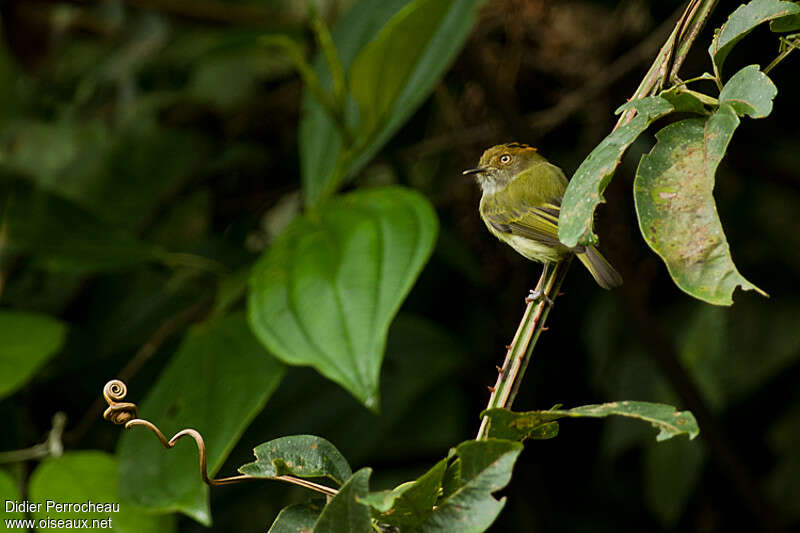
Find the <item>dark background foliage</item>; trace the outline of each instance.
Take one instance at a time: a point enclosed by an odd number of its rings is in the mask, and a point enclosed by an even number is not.
[[[131,396],[141,398],[165,366],[189,324],[206,319],[227,297],[229,309],[244,307],[234,274],[251,263],[299,209],[298,127],[303,86],[285,56],[252,44],[260,31],[287,31],[314,49],[314,39],[304,26],[304,2],[41,1],[9,0],[0,4],[3,43],[0,52],[0,190],[7,227],[30,238],[0,256],[0,302],[5,307],[46,312],[70,325],[65,347],[21,391],[0,401],[0,450],[24,448],[42,439],[56,410],[67,413],[66,448],[114,450],[121,430],[102,421],[95,404],[105,381],[127,367]],[[528,442],[505,495],[508,503],[492,531],[679,531],[782,530],[800,522],[800,313],[800,250],[795,212],[800,209],[800,53],[771,72],[779,91],[771,117],[742,124],[718,173],[714,197],[740,272],[771,295],[737,292],[733,308],[712,307],[681,293],[638,232],[631,192],[634,169],[653,137],[638,139],[617,173],[596,222],[604,253],[626,279],[619,291],[603,292],[581,268],[570,272],[515,406],[522,410],[630,399],[669,403],[696,413],[702,432],[699,439],[655,443],[651,428],[624,420],[562,422],[558,439]],[[292,368],[221,468],[222,475],[251,460],[254,445],[284,435],[310,432],[334,442],[354,467],[373,466],[373,488],[389,488],[426,470],[455,444],[474,435],[494,377],[539,270],[491,237],[477,216],[478,188],[459,172],[474,165],[485,146],[513,140],[532,144],[569,175],[615,124],[614,109],[630,96],[674,23],[678,2],[491,0],[485,4],[465,46],[432,95],[356,178],[354,187],[397,183],[417,188],[435,204],[441,227],[435,250],[391,328],[381,381],[382,414],[370,413],[342,389],[308,368]],[[268,482],[212,489],[214,531],[263,531],[281,507],[307,497],[302,490]],[[727,59],[729,72],[751,63],[767,64],[777,53],[774,37],[761,27]],[[721,2],[681,72],[687,78],[709,69],[706,43],[738,2]],[[329,0],[318,4],[331,25],[352,2]],[[157,264],[148,261],[153,243],[173,254]],[[23,203],[33,186],[52,192],[48,199]],[[89,243],[70,241],[74,228],[91,226]],[[187,518],[179,519],[181,532],[205,529]],[[11,469],[20,479],[36,465],[27,463]],[[148,245],[128,244],[131,235]]]

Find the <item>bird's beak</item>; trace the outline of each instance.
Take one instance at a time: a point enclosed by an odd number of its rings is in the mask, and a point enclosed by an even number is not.
[[[485,167],[479,167],[477,168],[469,169],[462,172],[462,175],[468,175],[484,173],[488,171],[489,169]]]

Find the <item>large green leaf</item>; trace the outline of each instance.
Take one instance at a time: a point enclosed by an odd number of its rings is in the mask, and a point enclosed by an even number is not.
[[[729,103],[740,116],[747,115],[753,118],[764,118],[770,114],[773,106],[772,101],[777,93],[777,88],[769,78],[760,69],[758,65],[751,65],[741,69],[731,77],[721,90],[719,97],[720,104]]]
[[[372,472],[370,468],[363,468],[352,475],[341,488],[338,494],[331,499],[320,514],[311,533],[368,533],[372,531],[369,507],[358,500],[367,495],[369,488],[369,479]]]
[[[673,529],[683,514],[701,476],[706,456],[702,441],[690,441],[686,439],[676,439],[665,443],[652,443],[645,449],[644,460],[644,497],[648,506],[666,529]]]
[[[354,60],[349,73],[350,92],[359,104],[359,117],[360,135],[370,136],[388,115],[410,76],[425,53],[428,44],[454,0],[414,0],[398,12],[381,30],[375,39],[365,46]]]
[[[371,85],[355,88],[356,92],[372,91],[383,103],[375,106],[375,113],[389,105],[390,109],[384,112],[378,128],[365,133],[366,137],[357,148],[346,154],[341,132],[319,104],[309,94],[305,95],[303,105],[305,110],[299,133],[301,171],[305,203],[312,206],[333,192],[341,181],[355,174],[389,139],[424,100],[462,46],[474,21],[477,7],[483,0],[441,0],[439,4],[450,3],[449,10],[436,20],[424,21],[423,28],[428,34],[421,34],[417,28],[408,30],[408,34],[382,37],[388,44],[396,43],[395,39],[407,38],[426,43],[422,51],[413,45],[415,63],[409,64],[410,57],[395,51],[393,58],[383,58],[380,66],[392,72],[392,85]],[[333,26],[332,33],[343,67],[348,70],[365,47],[374,41],[372,48],[379,47],[376,40],[389,20],[411,2],[408,0],[361,0]],[[351,96],[347,119],[348,126],[355,131],[359,129],[358,111]],[[316,71],[325,86],[333,86],[321,57],[316,63]],[[376,52],[368,52],[362,62],[360,78],[374,77],[375,73],[367,70],[370,64],[369,56]],[[430,5],[423,11],[434,13],[439,11],[437,6]],[[397,82],[402,82],[399,92]]]
[[[708,120],[686,119],[666,127],[656,135],[658,141],[650,153],[643,156],[638,167],[634,184],[634,195],[641,232],[649,245],[665,262],[676,285],[692,296],[716,305],[732,305],[732,293],[738,285],[745,290],[761,290],[741,276],[732,261],[728,244],[717,213],[713,195],[715,173],[739,120],[732,106],[725,102]]]
[[[5,503],[10,501],[17,502],[22,501],[19,489],[14,479],[3,470],[0,470],[0,499],[3,503],[3,507],[0,510],[0,517],[3,521],[8,520],[15,520],[25,519],[25,514],[17,510],[8,510]]]
[[[139,408],[139,417],[152,421],[168,437],[186,427],[194,428],[203,435],[207,449],[209,475],[213,475],[221,466],[227,455],[251,420],[262,408],[282,378],[285,368],[264,350],[249,330],[243,312],[194,327],[185,339]],[[200,476],[197,451],[190,438],[181,439],[173,450],[167,450],[145,428],[133,428],[125,432],[119,446],[121,478],[121,495],[128,501],[153,510],[171,510],[183,512],[204,524],[210,524],[211,519],[208,507],[208,491]]]
[[[638,114],[629,122],[621,126],[608,135],[589,155],[581,164],[570,181],[563,198],[559,221],[559,238],[565,245],[572,247],[577,245],[594,243],[597,239],[592,229],[595,208],[604,201],[602,194],[610,181],[624,153],[634,140],[655,120],[673,111],[673,104],[659,96],[653,96],[631,102],[619,108],[617,114],[634,108]]]
[[[43,364],[60,350],[63,344],[66,332],[65,324],[54,318],[43,314],[12,310],[0,310],[0,398],[9,395],[24,384]]]
[[[352,471],[347,461],[333,444],[323,438],[310,435],[293,435],[279,438],[259,445],[254,450],[257,460],[251,463],[246,464],[239,468],[240,473],[258,477],[274,477],[282,475],[290,475],[306,478],[316,478],[327,477],[340,485],[350,478]]]
[[[148,513],[120,501],[118,494],[118,460],[105,452],[95,451],[76,451],[67,453],[60,457],[48,457],[36,469],[30,478],[29,495],[30,502],[41,503],[40,510],[31,514],[35,520],[71,520],[73,524],[80,524],[80,520],[88,520],[91,527],[94,520],[106,522],[97,522],[93,529],[105,529],[122,533],[167,533],[175,530],[174,516],[166,516]],[[48,501],[58,504],[72,504],[85,505],[89,502],[109,507],[94,511],[81,508],[76,510],[47,508]],[[50,531],[54,526],[40,527],[36,531]]]
[[[709,48],[709,53],[717,68],[720,72],[726,58],[736,43],[749,33],[757,26],[764,22],[794,14],[800,13],[800,5],[785,1],[777,0],[754,0],[745,5],[742,5],[733,12],[725,23],[716,33]]]
[[[287,363],[312,366],[324,375],[343,386],[368,407],[378,409],[378,381],[388,327],[432,250],[437,228],[437,219],[428,201],[417,192],[399,187],[388,187],[357,191],[337,198],[296,219],[277,241],[267,250],[253,269],[248,304],[250,324],[258,337],[271,352]]]
[[[587,405],[569,409],[553,409],[545,411],[514,412],[501,408],[496,408],[485,411],[482,415],[490,418],[490,424],[502,426],[493,430],[497,434],[507,434],[516,433],[515,439],[524,438],[526,432],[534,431],[558,418],[571,417],[603,418],[614,415],[638,419],[651,423],[659,432],[656,437],[657,442],[685,433],[693,440],[700,432],[693,414],[688,411],[678,412],[673,406],[649,402],[631,401],[622,401],[595,405]]]
[[[521,443],[506,440],[488,439],[479,441],[467,441],[458,445],[455,450],[457,457],[449,466],[443,482],[443,495],[427,518],[409,531],[431,533],[447,533],[455,531],[462,533],[477,533],[485,531],[494,521],[505,504],[505,496],[498,501],[492,494],[506,486],[510,479],[514,464],[523,447]]]

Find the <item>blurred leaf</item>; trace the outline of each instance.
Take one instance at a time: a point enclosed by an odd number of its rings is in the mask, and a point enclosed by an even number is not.
[[[17,511],[13,511],[9,512],[5,506],[5,502],[13,501],[16,502],[23,501],[17,484],[13,478],[7,473],[4,470],[0,469],[0,499],[3,503],[2,512],[2,519],[4,520],[24,519],[26,517],[24,513]]]
[[[296,504],[287,507],[281,510],[267,533],[308,533],[312,531],[315,523],[319,516],[321,508],[314,504]]]
[[[578,168],[569,183],[564,195],[559,220],[559,238],[566,246],[573,247],[577,245],[594,243],[597,239],[592,230],[595,209],[601,203],[605,201],[602,195],[623,155],[632,142],[655,120],[673,111],[673,106],[666,100],[658,96],[653,96],[631,102],[619,108],[616,113],[624,112],[629,109],[635,109],[638,114],[629,122],[621,126],[608,135],[589,155]]]
[[[26,383],[42,365],[62,349],[66,333],[66,326],[63,322],[47,315],[22,311],[0,309],[0,398],[9,395]]]
[[[393,94],[391,109],[377,130],[370,132],[367,142],[354,151],[347,154],[340,131],[323,109],[308,93],[304,97],[304,112],[299,134],[301,170],[304,197],[306,205],[315,205],[334,191],[342,182],[356,173],[371,159],[425,99],[461,48],[473,23],[477,7],[481,4],[482,0],[450,0],[450,9],[444,17],[435,21],[425,21],[425,27],[432,23],[437,24],[431,37],[425,41],[427,46],[409,72],[403,76],[406,81],[398,94],[396,84],[391,85],[385,96],[383,86],[368,85],[358,89],[374,91],[382,100]],[[361,0],[340,19],[331,31],[345,71],[354,65],[354,60],[379,34],[390,19],[408,4],[410,0],[389,0],[382,2]],[[322,58],[318,58],[315,69],[324,86],[331,88],[331,78]],[[352,97],[348,106],[347,125],[355,130],[359,122]],[[383,61],[384,68],[398,62],[396,74],[408,72],[408,67],[399,68],[400,57],[397,53],[390,61]],[[416,29],[409,32],[416,39],[422,40]]]
[[[649,445],[645,450],[644,461],[644,494],[646,503],[665,529],[673,529],[683,514],[687,503],[697,487],[705,460],[704,448],[699,441],[694,442],[684,439],[676,439],[669,442]]]
[[[230,274],[220,278],[217,288],[214,305],[214,313],[219,315],[223,314],[245,297],[250,276],[251,276],[252,265],[248,265]]]
[[[47,270],[87,273],[120,269],[151,262],[162,261],[167,255],[163,249],[137,240],[128,233],[101,220],[91,213],[67,200],[32,187],[28,182],[6,180],[0,183],[0,207],[6,226],[8,251],[15,253],[33,253]]]
[[[678,435],[686,434],[693,440],[700,432],[693,414],[689,411],[677,412],[674,406],[640,401],[622,401],[602,404],[582,406],[566,410],[562,409],[553,409],[545,411],[514,412],[501,408],[494,408],[483,412],[482,416],[489,417],[491,425],[506,426],[493,429],[498,434],[513,435],[517,438],[524,438],[526,431],[536,430],[544,424],[559,418],[569,417],[582,418],[580,417],[603,418],[615,415],[638,419],[649,422],[659,431],[656,440],[663,441]]]
[[[777,93],[777,88],[767,76],[760,69],[758,65],[751,65],[741,69],[729,79],[722,89],[719,98],[720,105],[727,102],[740,115],[748,115],[753,118],[763,118],[770,114],[773,106],[772,101]]]
[[[408,80],[425,53],[428,44],[454,0],[414,0],[399,11],[392,18],[380,31],[374,40],[367,44],[355,58],[350,69],[349,77],[350,91],[359,105],[359,117],[361,132],[367,140],[388,116]]]
[[[796,403],[790,410],[775,421],[768,431],[767,439],[771,451],[778,458],[766,481],[766,491],[773,502],[779,505],[787,518],[795,521],[800,519],[800,501],[796,496],[800,490],[800,456],[797,452],[797,443],[800,438],[800,408]]]
[[[347,461],[333,444],[323,438],[311,435],[295,435],[282,437],[259,445],[254,450],[256,461],[242,466],[238,469],[240,473],[258,477],[274,477],[284,475],[292,475],[303,478],[315,478],[326,477],[341,485],[353,474]]]
[[[725,103],[708,119],[686,119],[668,126],[657,133],[657,143],[648,155],[643,156],[638,167],[634,184],[634,194],[640,229],[649,246],[664,260],[677,286],[694,297],[716,305],[732,305],[732,294],[737,286],[764,294],[761,290],[741,276],[732,261],[728,245],[717,213],[713,195],[715,173],[739,120],[730,104]]]
[[[442,482],[448,463],[448,458],[444,458],[414,482],[405,483],[392,490],[379,493],[371,493],[359,501],[372,507],[378,512],[376,517],[379,523],[393,525],[403,530],[417,526],[431,514],[440,495]]]
[[[718,70],[722,70],[723,63],[735,44],[761,23],[789,15],[800,13],[800,5],[785,1],[775,0],[754,0],[744,5],[739,6],[729,17],[725,24],[716,32],[709,49],[709,53]]]
[[[800,14],[795,14],[775,19],[770,22],[770,27],[771,31],[779,33],[786,32],[790,32],[800,30]]]
[[[357,191],[337,198],[296,219],[285,232],[264,254],[253,269],[248,304],[250,324],[258,337],[277,357],[290,364],[311,365],[324,375],[343,386],[368,407],[376,410],[379,404],[378,381],[388,326],[432,251],[437,228],[436,215],[427,200],[415,191],[396,187],[386,187]]]
[[[522,444],[506,440],[489,439],[478,441],[465,441],[456,447],[457,458],[451,463],[443,484],[443,494],[432,513],[412,531],[423,533],[444,532],[476,533],[485,531],[494,521],[504,506],[506,497],[496,500],[492,494],[506,486],[510,480],[513,466],[522,448]]]
[[[701,391],[705,400],[713,411],[718,412],[724,408],[727,399],[726,386],[720,373],[724,368],[733,363],[729,360],[727,338],[731,333],[728,327],[728,309],[703,305],[698,305],[694,313],[688,314],[684,313],[681,320],[684,325],[683,334],[680,344],[680,356],[681,362]]]
[[[120,502],[117,491],[119,473],[117,459],[109,454],[98,451],[75,451],[66,453],[60,457],[49,457],[38,466],[31,476],[29,490],[29,501],[42,503],[40,511],[32,514],[33,519],[73,520],[88,519],[91,525],[93,519],[102,520],[109,519],[110,530],[123,533],[163,533],[175,531],[175,523],[174,516],[160,516],[144,512],[124,502]],[[119,512],[58,512],[54,509],[47,510],[45,506],[48,499],[58,504],[70,503],[84,504],[88,501],[104,505],[119,504]],[[37,531],[48,531],[50,528],[38,528]]]
[[[372,533],[369,506],[358,502],[368,494],[369,486],[369,480],[372,470],[368,468],[363,468],[352,475],[341,488],[338,494],[331,499],[323,509],[313,528],[312,533]]]
[[[193,327],[139,408],[139,417],[152,421],[167,437],[186,427],[194,428],[203,435],[207,450],[209,475],[214,475],[250,421],[263,407],[283,376],[284,367],[263,349],[249,331],[243,312]],[[207,502],[208,488],[201,480],[195,443],[188,439],[180,440],[174,450],[165,449],[151,433],[140,427],[124,432],[119,446],[121,481],[120,495],[132,503],[154,510],[183,512],[207,526],[211,521]]]

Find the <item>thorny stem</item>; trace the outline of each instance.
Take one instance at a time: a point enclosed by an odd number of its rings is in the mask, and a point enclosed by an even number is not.
[[[495,385],[491,390],[491,395],[486,409],[498,408],[510,408],[515,398],[526,370],[532,357],[534,347],[544,327],[545,322],[550,310],[552,303],[555,299],[571,262],[571,256],[567,259],[554,265],[548,272],[544,272],[536,287],[537,291],[541,290],[542,296],[537,300],[528,303],[513,340],[508,349],[505,360],[498,373],[498,377]],[[476,440],[481,440],[488,436],[488,418],[484,416]]]

